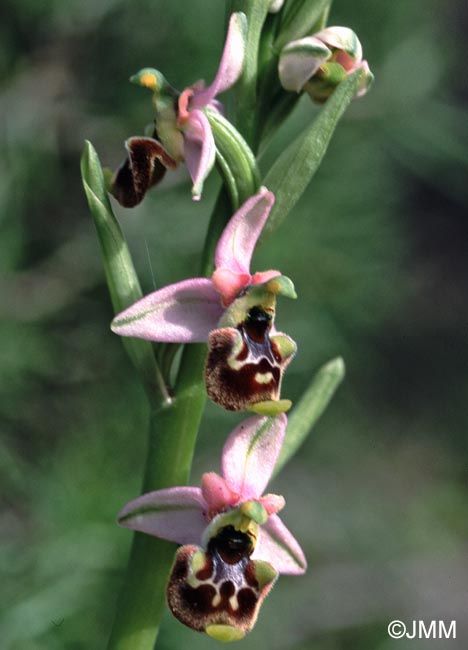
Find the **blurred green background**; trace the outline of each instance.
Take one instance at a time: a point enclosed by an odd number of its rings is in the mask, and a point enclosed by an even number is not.
[[[396,3],[371,0],[336,0],[329,23],[349,25],[358,33],[377,82],[369,95],[352,105],[336,132],[326,159],[306,194],[281,229],[256,252],[254,269],[277,268],[294,279],[300,299],[279,309],[278,326],[298,341],[299,353],[286,374],[282,395],[296,399],[317,368],[331,357],[342,355],[347,363],[347,379],[300,453],[271,486],[288,500],[283,518],[306,550],[310,568],[304,577],[282,577],[264,605],[256,629],[236,647],[248,650],[379,650],[427,647],[465,649],[468,645],[468,500],[467,479],[468,325],[467,184],[468,160],[466,36],[467,7],[463,0],[414,0]],[[92,224],[78,175],[83,139],[91,139],[105,164],[115,168],[122,158],[124,138],[140,133],[152,114],[148,95],[127,81],[142,66],[156,66],[179,89],[214,74],[223,40],[224,3],[220,1],[118,0],[3,0],[0,9],[1,141],[0,208],[0,378],[1,548],[1,646],[7,650],[96,650],[104,648],[132,535],[114,524],[115,512],[139,491],[145,449],[147,412],[144,394],[116,336],[108,330],[112,314]],[[187,173],[173,173],[135,210],[116,209],[128,237],[145,292],[193,274],[219,181],[213,173],[200,204],[191,203]],[[218,469],[223,440],[240,417],[209,405],[203,423],[191,482],[197,485],[202,471]],[[386,630],[391,619],[458,620],[456,641],[391,641]],[[217,642],[188,630],[167,614],[160,638],[160,650],[215,648]],[[263,170],[295,135],[319,110],[305,96],[262,160]]]

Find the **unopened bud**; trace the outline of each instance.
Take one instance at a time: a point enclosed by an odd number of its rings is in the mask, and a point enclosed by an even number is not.
[[[373,76],[366,61],[362,61],[362,46],[356,34],[348,27],[333,26],[324,29],[311,36],[288,43],[283,49],[280,55],[279,66],[279,76],[281,84],[285,89],[298,92],[305,90],[315,102],[322,103],[330,96],[341,81],[348,75],[361,68],[365,71],[362,82],[356,95],[358,97],[366,93],[372,82]]]

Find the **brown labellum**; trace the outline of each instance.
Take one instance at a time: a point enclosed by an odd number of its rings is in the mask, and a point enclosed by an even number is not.
[[[270,336],[272,316],[260,307],[253,307],[249,311],[246,319],[236,328],[230,327],[213,330],[209,336],[209,352],[206,366],[205,377],[208,395],[212,400],[228,410],[246,410],[253,404],[270,400],[275,401],[279,399],[283,371],[291,359],[293,354],[284,355],[277,340],[287,340],[290,346],[295,346],[291,339],[285,335]]]
[[[140,203],[149,189],[161,181],[167,168],[176,168],[177,164],[169,155],[160,142],[154,138],[144,137],[134,137],[127,140],[125,144],[128,153],[127,157],[115,173],[112,181],[111,192],[121,205],[125,207],[133,207]]]
[[[255,623],[261,603],[276,579],[277,573],[268,563],[249,559],[255,545],[248,534],[238,531],[232,526],[225,526],[209,543],[206,552],[195,546],[183,546],[178,549],[167,589],[168,604],[174,616],[184,624],[197,631],[209,631],[214,626],[225,626],[236,629],[244,633],[248,632]]]

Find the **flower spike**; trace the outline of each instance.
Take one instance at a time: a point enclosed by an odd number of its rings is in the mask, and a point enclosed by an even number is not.
[[[291,404],[289,400],[280,400],[280,391],[283,372],[295,354],[296,346],[290,337],[274,330],[274,323],[277,295],[296,298],[292,282],[278,271],[272,270],[250,274],[250,264],[254,249],[274,202],[274,195],[264,187],[257,194],[246,201],[234,215],[222,234],[215,252],[215,269],[212,278],[192,278],[168,286],[150,294],[116,316],[111,327],[117,334],[164,342],[209,342],[209,351],[205,376],[208,394],[212,400],[229,410],[252,410],[264,415],[276,415],[288,409]]]
[[[174,487],[146,494],[127,504],[120,513],[118,521],[123,526],[183,544],[177,552],[167,587],[168,604],[176,618],[193,629],[205,632],[218,640],[229,641],[241,638],[253,627],[263,600],[280,573],[301,574],[306,570],[306,560],[298,543],[276,514],[284,505],[284,499],[277,495],[262,495],[278,458],[288,419],[282,414],[275,418],[251,417],[233,430],[224,446],[221,477],[213,472],[203,475],[201,487]]]

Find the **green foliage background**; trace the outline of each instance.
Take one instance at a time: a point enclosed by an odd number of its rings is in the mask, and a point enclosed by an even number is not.
[[[377,80],[370,94],[350,107],[309,190],[283,226],[256,253],[254,268],[278,268],[295,280],[299,301],[279,307],[278,325],[298,342],[300,352],[285,376],[283,397],[297,398],[317,367],[339,353],[347,360],[347,379],[307,443],[271,487],[287,498],[284,518],[304,547],[311,566],[304,578],[283,577],[265,603],[256,628],[239,648],[309,650],[425,648],[429,641],[392,641],[385,630],[392,619],[457,620],[457,640],[449,641],[451,650],[466,648],[468,633],[466,610],[468,506],[467,477],[467,379],[468,258],[467,253],[468,91],[463,24],[468,14],[463,0],[399,2],[335,0],[330,23],[348,25],[357,31]],[[131,536],[113,523],[117,509],[139,492],[146,436],[146,400],[119,341],[107,328],[112,316],[92,224],[79,178],[79,158],[85,137],[93,141],[104,163],[116,168],[123,155],[123,139],[142,132],[152,113],[147,93],[128,84],[128,77],[143,66],[156,66],[179,89],[214,74],[223,40],[224,3],[219,1],[119,0],[4,0],[0,9],[1,138],[0,211],[0,403],[1,573],[1,637],[4,650],[95,650],[105,647]],[[129,240],[146,292],[193,274],[219,182],[213,173],[201,203],[191,203],[186,171],[173,172],[136,210],[116,209]],[[193,474],[194,485],[204,470],[218,469],[221,444],[239,417],[209,405],[202,426]],[[310,120],[317,110],[305,97],[262,159],[263,170]],[[160,638],[161,650],[214,647],[216,642],[187,630],[167,615]]]

